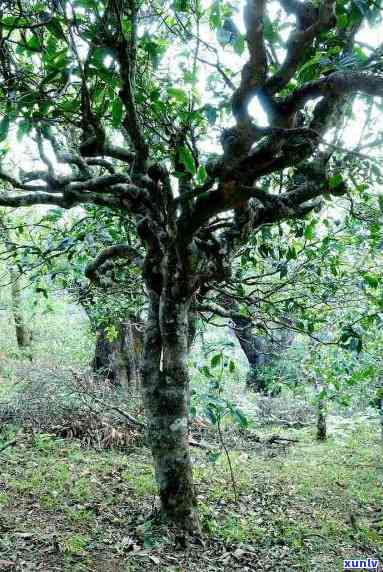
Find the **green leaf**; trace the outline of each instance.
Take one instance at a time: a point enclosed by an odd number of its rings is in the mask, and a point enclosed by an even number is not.
[[[120,98],[116,97],[113,101],[111,109],[112,117],[112,126],[116,128],[120,126],[121,124],[122,119],[123,115],[123,106],[121,101]]]
[[[201,398],[204,402],[206,402],[208,407],[215,407],[216,411],[222,411],[226,409],[227,407],[227,402],[223,399],[214,395],[210,394],[203,394],[202,393]]]
[[[287,251],[286,256],[287,261],[292,260],[290,259],[295,259],[297,258],[297,254],[296,250],[294,246],[290,246]]]
[[[55,17],[47,24],[47,28],[56,38],[61,39],[65,39],[65,35],[61,26],[59,18]]]
[[[222,27],[222,17],[220,5],[220,1],[216,0],[213,4],[210,9],[209,20],[210,27],[213,29],[217,29]]]
[[[32,127],[32,125],[29,119],[25,118],[26,119],[21,120],[18,126],[17,133],[17,140],[20,142],[24,136],[28,134],[30,131]]]
[[[245,40],[244,36],[240,35],[238,35],[233,45],[234,50],[238,55],[242,55],[245,49]]]
[[[330,189],[334,189],[336,188],[343,183],[343,179],[341,174],[338,173],[329,178],[329,187]]]
[[[188,0],[175,0],[174,5],[175,11],[178,12],[182,12],[184,13],[189,12],[190,9],[189,2]]]
[[[280,265],[280,269],[279,271],[280,275],[280,279],[282,279],[287,276],[288,272],[288,267],[286,263],[284,263]]]
[[[375,274],[367,273],[363,275],[363,277],[365,281],[370,287],[374,288],[378,288],[378,287],[380,283],[380,277]]]
[[[231,415],[234,421],[243,428],[248,428],[249,424],[249,421],[245,414],[238,408],[232,408],[230,412]]]
[[[159,62],[161,58],[165,52],[168,45],[167,41],[163,39],[153,40],[151,36],[146,32],[141,41],[142,48],[146,51],[150,59],[154,69],[157,69]]]
[[[203,185],[205,182],[207,178],[207,174],[206,169],[204,165],[201,165],[198,170],[197,173],[197,182],[199,185]]]
[[[220,353],[218,353],[214,355],[211,360],[211,366],[212,368],[216,367],[220,364],[222,359],[222,354]]]
[[[5,115],[1,121],[0,122],[0,142],[4,141],[7,137],[9,129],[10,124],[10,120],[8,115]]]
[[[213,425],[217,424],[218,418],[215,412],[209,407],[205,408],[205,414],[206,416],[210,421]]]
[[[183,103],[187,102],[187,95],[185,91],[179,88],[171,87],[167,90],[169,98],[173,98],[176,99],[179,103]]]
[[[203,375],[208,378],[212,378],[213,377],[208,367],[206,366],[205,366],[200,370]]]
[[[27,48],[33,51],[39,50],[40,48],[40,43],[38,37],[35,35],[33,35],[27,42],[26,44]]]
[[[63,209],[59,207],[50,210],[49,212],[44,218],[45,221],[56,222],[63,216],[66,211]]]
[[[306,226],[304,233],[305,238],[309,240],[312,240],[314,237],[314,229],[316,222],[317,221],[311,221],[309,225]]]
[[[183,146],[179,148],[179,158],[181,162],[185,167],[187,171],[193,175],[197,174],[196,173],[196,168],[193,156],[191,152],[186,146]]]
[[[349,21],[347,14],[341,14],[337,16],[337,27],[341,29],[345,29],[348,27]]]
[[[208,451],[208,454],[207,452],[206,456],[209,462],[215,464],[220,457],[221,456],[221,452],[219,451]]]
[[[37,286],[35,289],[36,293],[41,293],[47,300],[48,298],[48,292],[46,287],[42,286]]]

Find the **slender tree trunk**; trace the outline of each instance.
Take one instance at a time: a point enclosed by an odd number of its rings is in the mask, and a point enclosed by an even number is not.
[[[379,387],[378,392],[379,410],[380,418],[381,434],[382,440],[383,438],[383,383],[380,388]]]
[[[383,399],[381,399],[380,402],[380,417],[381,433],[382,441],[383,439]]]
[[[189,313],[188,322],[188,351],[190,351],[195,339],[197,331],[197,317],[195,312],[190,311]]]
[[[317,441],[325,441],[327,438],[327,434],[326,411],[326,405],[324,399],[318,399],[317,408]],[[315,389],[319,395],[322,389],[318,381],[316,379],[315,384]]]
[[[30,348],[32,340],[32,334],[31,329],[27,326],[22,306],[21,291],[20,279],[17,273],[9,265],[8,270],[11,282],[11,288],[12,310],[15,326],[15,330],[18,347],[22,349]]]
[[[183,530],[195,531],[199,528],[192,474],[192,469],[188,443],[189,395],[189,378],[187,366],[189,319],[189,302],[173,300],[164,290],[160,298],[154,293],[150,293],[150,305],[144,345],[143,376],[144,402],[147,416],[149,440],[154,461],[156,479],[158,484],[162,511],[168,522]]]
[[[16,338],[19,349],[23,349],[30,348],[32,340],[32,331],[27,325],[23,310],[21,294],[21,286],[19,274],[17,268],[12,263],[12,259],[10,258],[7,264],[7,268],[10,279],[11,289],[12,313],[14,318]],[[9,230],[6,225],[6,221],[0,218],[0,234],[6,248],[10,255],[15,249],[15,244],[12,242]]]

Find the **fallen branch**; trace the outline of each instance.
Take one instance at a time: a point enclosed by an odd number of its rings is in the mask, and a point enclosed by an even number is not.
[[[278,443],[289,442],[296,443],[300,441],[298,439],[294,439],[282,437],[277,435],[272,435],[272,436],[264,442],[267,444],[271,444]]]
[[[288,427],[293,428],[300,428],[307,427],[310,425],[308,424],[298,420],[294,421],[291,421],[279,418],[274,415],[270,415],[270,419],[274,421],[277,424]]]
[[[200,448],[206,450],[212,450],[212,448],[208,445],[204,443],[196,441],[192,439],[189,439],[189,445],[192,446]]]

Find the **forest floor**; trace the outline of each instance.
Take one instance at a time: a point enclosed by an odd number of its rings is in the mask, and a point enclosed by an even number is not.
[[[230,454],[238,497],[236,501],[225,454],[216,459],[205,450],[193,447],[194,474],[203,535],[189,541],[166,529],[149,515],[155,514],[157,497],[149,451],[133,430],[120,448],[99,449],[74,438],[60,438],[52,425],[59,423],[54,412],[52,424],[34,431],[5,425],[6,417],[1,417],[0,444],[0,571],[24,571],[160,572],[271,571],[331,572],[343,569],[343,558],[383,558],[383,475],[382,444],[378,420],[361,416],[330,418],[328,441],[316,443],[313,421],[298,429],[284,429],[279,425],[257,424],[245,432],[231,425],[224,434]],[[15,420],[23,409],[37,411],[41,408],[50,415],[71,390],[62,369],[68,365],[82,369],[90,362],[92,343],[85,335],[85,326],[77,316],[73,317],[75,327],[69,327],[68,305],[60,302],[54,313],[43,314],[34,324],[34,361],[22,360],[14,351],[15,343],[11,320],[2,319],[0,326],[0,404],[8,403],[12,390],[17,392],[15,403],[22,397]],[[243,391],[243,379],[240,366],[228,381],[228,397],[236,402],[250,418],[255,418],[261,398]],[[275,398],[263,404],[265,417],[280,413],[286,420],[285,403],[290,408],[292,420],[307,422],[301,414],[301,403],[290,403]],[[220,446],[215,429],[198,430],[194,439],[204,438],[215,451]],[[274,434],[297,441],[266,443]],[[14,439],[15,444],[2,450],[2,446]],[[205,382],[195,377],[196,388]]]
[[[230,436],[230,452],[238,497],[235,501],[227,460],[223,454],[215,463],[209,462],[206,451],[193,447],[194,470],[203,534],[202,538],[186,541],[148,517],[156,509],[156,490],[148,449],[133,446],[124,451],[87,449],[76,440],[60,439],[45,433],[17,433],[15,444],[0,452],[0,570],[35,571],[167,571],[171,572],[232,570],[251,571],[334,571],[343,569],[343,558],[383,558],[383,480],[382,447],[377,423],[361,418],[351,420],[334,417],[332,434],[324,444],[315,441],[313,428],[286,430],[274,427],[256,431],[263,441],[272,434],[293,438],[299,442],[269,445],[257,443],[252,430],[248,435],[237,432]],[[2,435],[3,444],[13,438],[10,430]]]

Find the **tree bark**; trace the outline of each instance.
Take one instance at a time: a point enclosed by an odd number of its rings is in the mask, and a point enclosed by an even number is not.
[[[122,343],[122,351],[125,358],[125,362],[129,385],[135,384],[137,388],[141,387],[141,366],[143,351],[143,332],[140,327],[142,325],[138,319],[132,317],[125,321],[122,325],[123,338]]]
[[[110,340],[106,330],[100,327],[96,329],[96,338],[95,353],[92,365],[95,372],[102,375],[111,382],[125,387],[139,386],[141,381],[140,366],[142,355],[142,345],[143,341],[141,332],[137,325],[135,318],[130,317],[116,326],[118,337],[114,340]]]
[[[326,418],[324,411],[324,409],[322,403],[318,404],[317,426],[317,440],[321,441],[325,441],[327,437],[327,433]]]
[[[267,387],[264,378],[259,373],[259,368],[267,363],[268,359],[266,343],[263,337],[254,335],[252,329],[252,321],[245,317],[237,317],[233,320],[235,324],[235,334],[239,342],[242,349],[245,354],[249,364],[249,369],[246,378],[246,386],[253,391],[267,393]]]
[[[152,292],[150,296],[150,305],[144,345],[143,378],[144,401],[147,417],[149,440],[154,461],[156,480],[158,484],[162,513],[169,523],[184,531],[195,531],[199,529],[188,442],[189,400],[189,378],[187,365],[189,321],[189,301],[177,301],[168,296],[166,291],[159,296]]]
[[[272,364],[279,352],[291,345],[294,338],[293,333],[286,328],[281,329],[277,340],[272,341],[265,336],[258,336],[253,333],[253,324],[251,320],[245,316],[242,317],[234,315],[233,319],[235,326],[234,332],[247,359],[249,364],[249,368],[246,379],[246,384],[249,389],[267,394],[273,397],[279,394],[280,390],[274,389],[270,392],[265,378],[262,374],[262,367]]]
[[[12,310],[15,326],[15,330],[18,347],[22,349],[30,348],[32,340],[32,330],[27,326],[23,311],[22,304],[21,293],[20,280],[16,272],[9,266],[8,270],[11,282],[11,288]]]
[[[317,410],[317,437],[316,435],[318,441],[325,441],[327,438],[327,434],[326,411],[326,407],[325,400],[318,397]],[[315,388],[319,396],[322,389],[321,384],[315,379]]]
[[[21,293],[21,288],[20,277],[17,269],[12,262],[10,256],[6,265],[10,279],[11,290],[12,312],[14,318],[16,339],[19,348],[22,349],[30,348],[32,340],[32,332],[26,323],[23,308]],[[11,254],[15,251],[16,245],[12,242],[9,230],[6,224],[6,221],[0,218],[0,231],[2,240],[7,251]]]
[[[383,383],[378,389],[378,405],[380,417],[381,436],[383,441]]]

